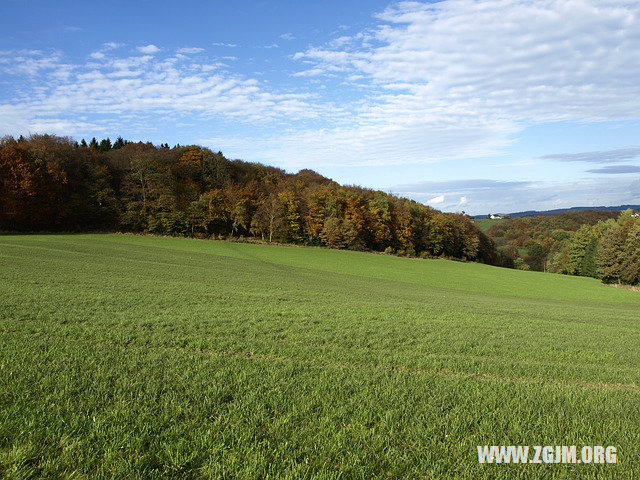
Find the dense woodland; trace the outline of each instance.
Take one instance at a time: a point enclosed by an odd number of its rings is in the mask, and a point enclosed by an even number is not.
[[[569,212],[552,216],[543,216],[503,220],[491,227],[487,232],[497,245],[498,257],[504,266],[566,274],[600,278],[606,283],[617,283],[635,285],[640,284],[640,218],[630,210],[622,212],[597,210]]]
[[[491,263],[499,262],[493,242],[465,215],[443,213],[419,203],[378,191],[352,186],[343,186],[310,170],[289,174],[280,169],[259,164],[227,159],[221,153],[197,146],[155,146],[149,143],[132,143],[119,138],[113,143],[108,139],[76,142],[69,138],[46,135],[34,135],[26,139],[6,137],[0,141],[0,231],[123,231],[204,238],[251,237],[267,241],[378,251],[410,256],[442,256]]]

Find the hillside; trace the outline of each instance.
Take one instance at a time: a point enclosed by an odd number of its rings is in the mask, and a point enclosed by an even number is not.
[[[119,138],[113,145],[109,139],[78,143],[69,138],[34,134],[28,138],[3,138],[0,144],[0,231],[11,232],[136,232],[201,238],[254,237],[269,241],[349,249],[383,251],[405,256],[442,256],[491,263],[496,259],[495,245],[464,215],[444,213],[417,202],[357,186],[343,186],[311,170],[305,169],[293,174],[271,166],[228,159],[221,153],[195,145],[170,147],[166,144],[132,143]]]
[[[640,284],[640,217],[630,209],[623,212],[608,210],[581,210],[562,213],[550,216],[523,217],[494,220],[490,219],[475,219],[476,226],[489,236],[497,247],[499,265],[573,275],[587,276],[601,279],[606,283],[622,283],[630,285]]]
[[[0,477],[184,478],[509,478],[517,475],[532,478],[630,478],[640,466],[639,401],[640,394],[639,293],[605,286],[594,279],[528,272],[446,260],[426,260],[308,247],[258,245],[190,239],[83,234],[0,236]],[[486,445],[615,445],[620,453],[617,465],[479,465],[475,446]]]

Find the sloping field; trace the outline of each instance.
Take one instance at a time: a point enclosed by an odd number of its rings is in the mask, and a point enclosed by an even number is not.
[[[640,293],[602,286],[595,280],[437,260],[418,260],[343,251],[114,235],[0,236],[0,477],[19,478],[537,478],[633,478],[640,473]],[[476,445],[616,445],[619,463],[603,465],[479,465]]]
[[[502,219],[479,218],[477,218],[473,219],[473,221],[480,230],[485,233],[494,225],[498,224],[504,220]]]

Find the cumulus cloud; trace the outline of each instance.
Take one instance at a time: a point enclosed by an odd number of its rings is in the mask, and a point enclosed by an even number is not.
[[[160,48],[152,44],[147,44],[149,45],[135,47],[137,48],[135,49],[141,53],[148,54],[154,54],[159,52]]]
[[[443,195],[439,195],[430,199],[426,202],[432,205],[438,205],[444,203],[445,199],[445,196]]]
[[[636,159],[640,157],[640,147],[636,146],[602,151],[594,151],[574,153],[564,153],[544,155],[538,158],[549,160],[556,160],[568,162],[575,162],[598,163],[602,164],[619,162]]]

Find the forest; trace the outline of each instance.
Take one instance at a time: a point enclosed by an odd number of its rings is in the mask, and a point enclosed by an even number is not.
[[[480,231],[467,215],[444,213],[408,199],[356,186],[343,186],[307,168],[294,174],[271,166],[228,159],[220,152],[194,145],[187,146],[130,142],[119,138],[112,143],[110,139],[75,142],[72,138],[49,135],[33,135],[27,138],[4,137],[0,142],[0,232],[72,232],[89,231],[136,232],[160,235],[214,238],[258,239],[264,241],[385,252],[404,256],[447,257],[494,264],[501,263],[493,241]]]
[[[487,233],[495,242],[499,258],[503,266],[565,274],[600,278],[605,283],[636,285],[640,283],[640,216],[632,211],[586,210],[555,215],[503,220],[489,228]]]

